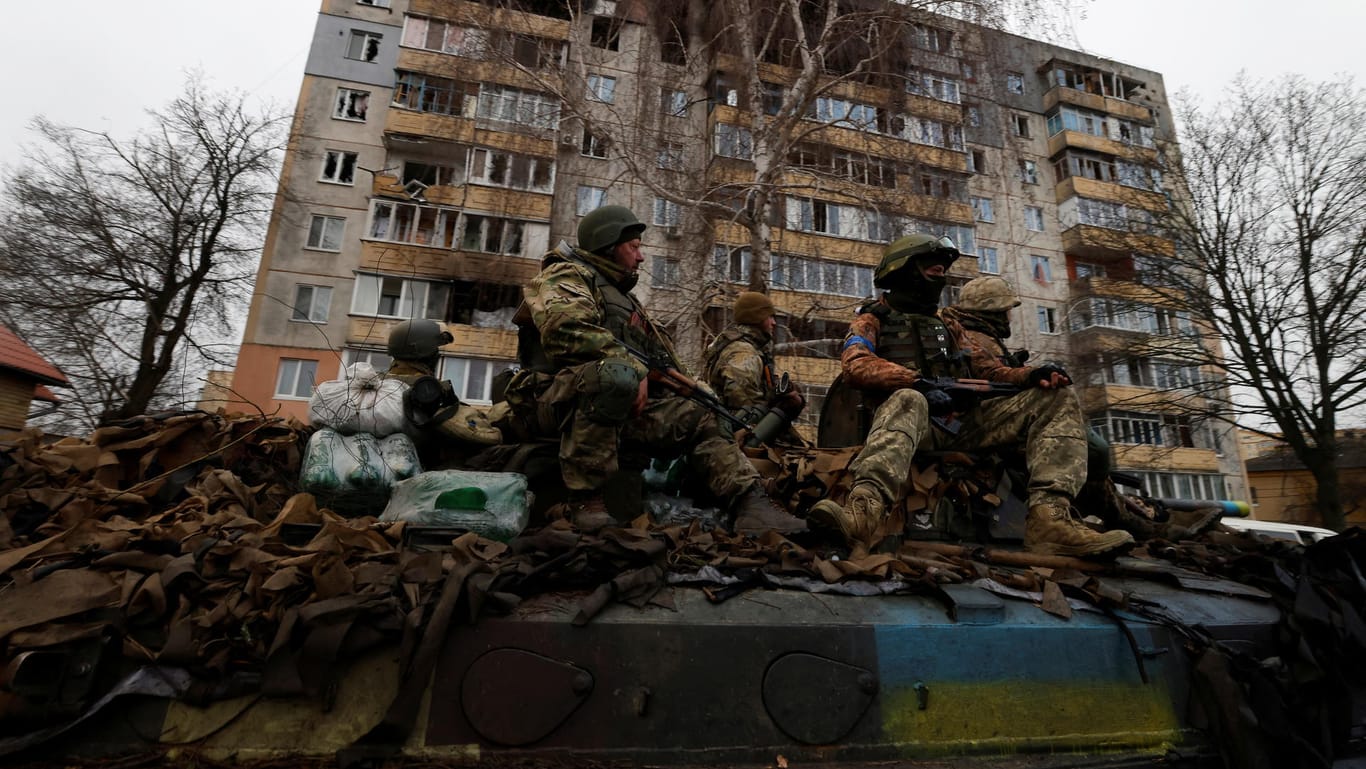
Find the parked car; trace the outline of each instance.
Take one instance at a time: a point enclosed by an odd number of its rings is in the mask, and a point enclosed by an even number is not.
[[[1245,531],[1269,538],[1285,540],[1307,545],[1334,536],[1336,532],[1320,527],[1271,521],[1265,521],[1246,518],[1226,518],[1221,519],[1222,524],[1238,531]]]

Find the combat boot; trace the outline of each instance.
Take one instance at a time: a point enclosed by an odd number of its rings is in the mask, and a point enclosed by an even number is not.
[[[584,533],[595,533],[606,527],[618,525],[618,521],[608,512],[604,497],[600,494],[589,494],[581,496],[575,495],[564,503],[563,516],[569,520],[575,527]]]
[[[850,493],[843,508],[832,500],[827,499],[816,502],[811,511],[812,519],[840,531],[849,545],[857,551],[865,552],[872,545],[871,541],[885,514],[885,503],[880,493],[871,484],[856,484]]]
[[[1057,503],[1043,503],[1031,507],[1026,519],[1024,542],[1027,551],[1042,554],[1081,557],[1095,556],[1108,553],[1134,544],[1134,537],[1126,531],[1114,530],[1101,533],[1093,531],[1071,515],[1068,505]]]
[[[769,530],[785,535],[799,534],[808,530],[806,522],[781,508],[756,484],[738,500],[735,509],[734,533],[749,536],[758,536]]]

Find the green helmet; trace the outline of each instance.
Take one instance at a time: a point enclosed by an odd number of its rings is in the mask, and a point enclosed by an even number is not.
[[[594,253],[640,236],[646,228],[645,224],[639,221],[631,210],[625,207],[616,205],[608,205],[595,209],[584,216],[578,225],[577,234],[578,244],[583,250]]]
[[[1022,305],[1014,290],[1006,280],[995,276],[977,277],[963,285],[956,306],[960,309],[970,311],[1004,311]]]
[[[880,288],[887,288],[888,278],[897,273],[904,267],[922,258],[936,256],[946,259],[950,263],[959,256],[959,251],[948,237],[936,237],[922,233],[911,233],[889,243],[874,273],[874,285]]]
[[[453,342],[453,336],[442,328],[440,324],[435,321],[427,319],[414,319],[401,322],[392,329],[388,338],[388,353],[392,358],[402,360],[425,360],[437,356],[440,346]]]

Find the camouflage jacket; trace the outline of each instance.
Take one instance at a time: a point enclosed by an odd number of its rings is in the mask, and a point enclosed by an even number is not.
[[[992,381],[1027,386],[1031,367],[1019,366],[1002,339],[991,333],[966,327],[961,312],[952,307],[940,310],[940,316],[947,326],[958,331],[967,340],[970,357],[970,367],[975,377]]]
[[[772,404],[777,376],[771,353],[772,338],[756,325],[738,324],[728,328],[714,340],[704,353],[705,379],[727,408],[733,411],[748,407],[766,408]]]
[[[844,341],[841,362],[844,378],[851,385],[860,389],[890,391],[912,386],[921,376],[920,372],[879,356],[877,352],[882,320],[873,312],[862,312],[853,321]],[[1023,384],[1022,371],[1027,373],[1029,369],[1015,369],[1004,366],[998,356],[985,347],[979,337],[984,335],[964,330],[959,316],[945,309],[937,314],[949,333],[951,343],[959,350],[966,352],[971,373],[978,378],[1015,384]]]
[[[541,272],[524,288],[524,299],[546,355],[553,367],[560,369],[610,357],[629,361],[642,379],[648,375],[648,367],[628,352],[627,345],[647,355],[657,355],[667,348],[633,296],[612,284],[613,275],[594,264],[602,259],[575,248],[572,260],[555,251],[546,254]],[[630,305],[629,310],[609,305],[608,292],[614,292]],[[630,316],[625,318],[612,318],[613,311]]]

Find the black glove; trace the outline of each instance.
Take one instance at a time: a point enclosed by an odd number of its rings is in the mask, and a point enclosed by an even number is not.
[[[955,405],[954,400],[949,393],[936,389],[932,389],[922,393],[926,399],[929,407],[929,414],[933,417],[940,417],[948,415],[955,411]]]
[[[1057,374],[1064,378],[1070,384],[1071,378],[1063,368],[1056,364],[1050,363],[1031,370],[1027,380],[1031,386],[1038,387],[1046,383],[1050,382],[1053,374]]]

